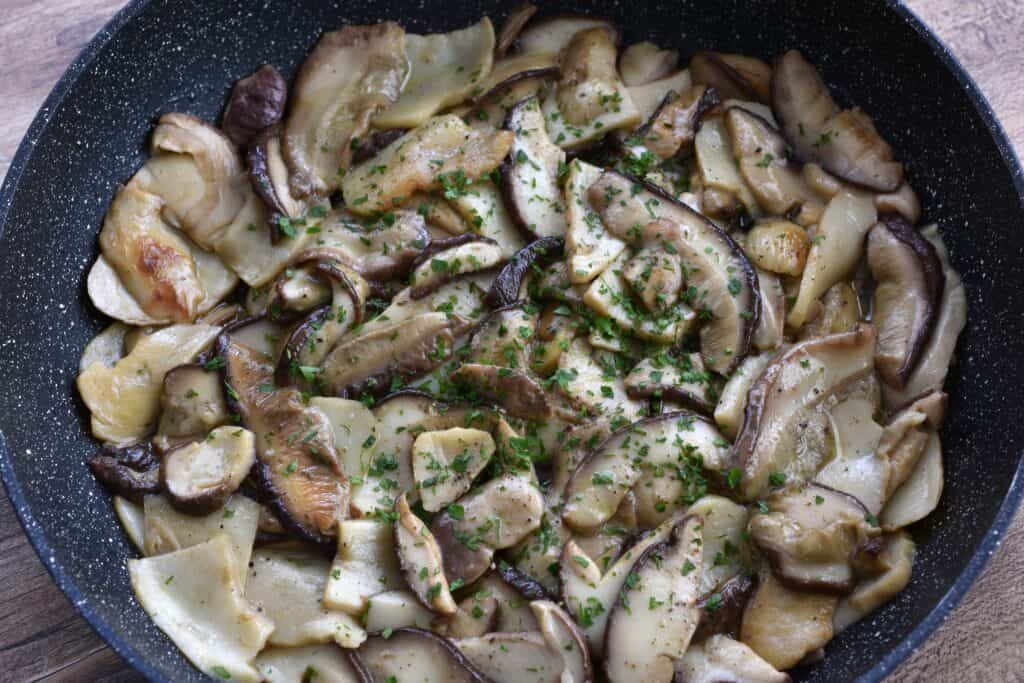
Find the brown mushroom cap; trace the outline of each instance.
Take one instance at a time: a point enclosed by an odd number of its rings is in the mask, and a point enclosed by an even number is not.
[[[245,147],[261,131],[279,122],[283,116],[287,95],[287,84],[278,70],[272,65],[266,64],[250,75],[238,81],[234,86],[223,114],[221,127],[229,138],[240,147]]]

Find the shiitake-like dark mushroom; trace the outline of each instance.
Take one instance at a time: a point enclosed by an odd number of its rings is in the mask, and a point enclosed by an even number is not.
[[[261,131],[278,123],[283,117],[287,95],[287,84],[278,70],[270,64],[266,64],[250,75],[238,81],[233,88],[223,115],[221,127],[227,136],[238,146],[244,148]]]
[[[497,570],[503,580],[529,600],[539,601],[555,599],[542,584],[513,565],[501,559],[497,564]]]
[[[186,364],[173,369],[165,375],[161,397],[161,414],[156,436],[152,442],[158,450],[165,453],[182,444],[200,437],[231,420],[225,402],[219,373],[207,370],[200,364]]]
[[[799,51],[791,50],[777,58],[771,80],[771,105],[788,143],[802,160],[818,162],[828,171],[849,182],[882,192],[892,192],[898,189],[904,178],[903,165],[894,158],[892,149],[876,130],[870,117],[859,109],[840,110],[815,67]]]
[[[720,102],[720,96],[714,88],[704,85],[695,85],[683,93],[669,92],[651,117],[636,131],[625,138],[623,145],[627,154],[637,160],[642,160],[644,152],[649,152],[659,159],[664,160],[674,157],[692,145],[702,117]]]
[[[355,164],[361,163],[371,158],[383,149],[403,136],[408,131],[399,128],[384,130],[374,130],[366,139],[358,138],[353,140],[351,144],[353,149],[352,154],[352,163]]]
[[[451,376],[452,381],[459,385],[472,390],[478,397],[494,402],[510,415],[525,419],[544,419],[550,416],[552,409],[547,394],[539,382],[527,374],[524,370],[476,363],[463,363]]]
[[[758,59],[742,55],[703,51],[694,55],[689,66],[694,83],[712,85],[724,99],[752,100],[766,103],[769,99],[769,85],[772,73],[772,68]]]
[[[413,260],[410,281],[411,286],[410,295],[412,299],[420,299],[427,296],[460,275],[484,271],[498,266],[505,261],[503,250],[497,242],[487,237],[469,232],[441,240],[434,240]]]
[[[867,246],[867,262],[876,283],[873,300],[873,320],[879,333],[875,354],[875,365],[882,379],[897,390],[904,387],[934,329],[945,284],[942,265],[933,246],[899,215],[888,214],[869,232]]]
[[[539,99],[533,95],[512,106],[503,124],[504,129],[514,131],[515,137],[509,153],[501,168],[503,198],[515,223],[529,238],[562,237],[566,231],[565,207],[560,186],[560,171],[565,165],[566,153],[548,137]]]
[[[281,126],[276,124],[259,131],[250,141],[247,153],[250,183],[256,193],[270,209],[267,222],[273,244],[277,244],[283,236],[281,225],[284,220],[296,219],[305,215],[310,205],[309,201],[293,196],[289,182],[289,170],[285,162],[281,145]]]
[[[499,308],[508,306],[520,300],[524,280],[534,265],[541,266],[561,257],[564,251],[564,239],[556,237],[547,237],[533,242],[516,252],[510,260],[499,272],[485,297],[485,303],[493,308]]]
[[[624,380],[626,392],[631,398],[659,399],[677,402],[694,409],[703,414],[710,415],[714,410],[717,398],[717,392],[710,375],[705,369],[699,354],[690,354],[674,355],[663,353],[644,359],[631,370]]]
[[[494,683],[469,661],[451,641],[444,637],[419,628],[405,627],[385,633],[371,635],[355,650],[349,653],[360,669],[366,673],[369,680],[381,682],[389,680],[401,680],[444,681],[448,683]]]
[[[730,633],[738,631],[744,609],[756,586],[754,578],[743,572],[728,581],[718,590],[702,596],[696,604],[701,611],[698,625],[693,637],[694,642],[702,641],[715,634]]]
[[[160,461],[154,452],[151,443],[144,442],[120,448],[106,445],[87,462],[93,473],[107,489],[136,503],[141,503],[145,495],[157,493],[161,490],[160,473]]]
[[[495,57],[502,58],[513,46],[520,33],[537,11],[537,6],[530,3],[522,3],[511,10],[503,23],[496,40],[495,51]]]
[[[236,426],[226,426],[212,430],[206,439],[177,448],[166,455],[162,463],[161,474],[165,490],[172,505],[181,512],[194,515],[205,515],[221,508],[226,500],[239,488],[256,460],[253,432]]]

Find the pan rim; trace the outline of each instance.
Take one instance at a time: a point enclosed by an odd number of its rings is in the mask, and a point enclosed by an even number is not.
[[[29,507],[14,468],[4,435],[0,430],[0,476],[21,525],[34,550],[59,588],[100,637],[131,666],[150,681],[170,681],[108,623],[57,560],[50,542]],[[1024,455],[1018,454],[1017,468],[999,510],[970,561],[946,593],[904,639],[860,677],[861,681],[880,681],[890,674],[942,624],[971,588],[999,545],[1024,495]],[[120,31],[137,17],[153,0],[129,0],[86,45],[57,82],[37,113],[19,145],[0,191],[0,241],[5,233],[8,215],[25,169],[34,152],[35,142],[45,131],[71,88],[91,64],[111,43]],[[1017,193],[1019,203],[1024,210],[1024,170],[1002,125],[975,81],[941,38],[900,0],[882,0],[883,4],[923,39],[936,58],[954,77],[995,143]]]

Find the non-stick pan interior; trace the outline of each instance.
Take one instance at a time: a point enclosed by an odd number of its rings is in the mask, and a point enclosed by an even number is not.
[[[231,83],[268,61],[291,75],[322,29],[394,18],[413,32],[443,31],[469,24],[485,13],[499,21],[512,3],[469,1],[340,1],[159,0],[132,4],[94,43],[61,84],[30,133],[10,173],[0,207],[6,214],[0,246],[0,426],[7,441],[1,464],[9,490],[37,548],[65,590],[123,656],[156,680],[203,680],[134,602],[124,560],[135,553],[116,522],[107,494],[97,486],[83,463],[95,448],[73,386],[80,350],[105,323],[86,301],[83,278],[96,252],[96,235],[113,192],[143,160],[147,136],[158,114],[175,110],[215,119]],[[901,10],[883,2],[677,1],[667,2],[553,2],[545,11],[601,13],[617,21],[628,42],[648,38],[688,55],[702,47],[769,57],[796,46],[818,63],[843,100],[866,108],[908,164],[911,182],[921,195],[928,221],[938,221],[969,295],[970,315],[950,384],[951,411],[943,432],[947,486],[938,511],[913,531],[920,550],[912,583],[895,601],[830,644],[824,662],[803,670],[800,680],[843,680],[867,673],[874,679],[893,667],[940,617],[929,614],[952,589],[956,599],[976,574],[995,537],[988,532],[997,518],[1004,527],[1019,493],[1014,483],[1024,439],[1024,418],[1019,389],[1024,372],[1024,310],[1018,302],[1024,278],[1020,171],[988,110],[952,62]]]

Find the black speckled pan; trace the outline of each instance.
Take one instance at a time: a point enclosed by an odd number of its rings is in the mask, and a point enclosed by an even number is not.
[[[102,636],[129,662],[154,681],[195,681],[204,679],[151,622],[132,597],[124,562],[135,553],[120,529],[107,496],[84,466],[95,446],[73,384],[83,345],[106,323],[86,302],[84,276],[97,251],[97,232],[114,191],[142,162],[148,133],[161,112],[182,111],[215,119],[232,82],[268,61],[291,75],[322,29],[394,18],[413,31],[445,31],[466,25],[485,13],[500,20],[507,4],[480,0],[399,2],[386,0],[144,0],[132,2],[95,38],[59,82],[30,129],[0,193],[0,367],[4,368],[0,403],[0,472],[29,537],[59,585]],[[941,43],[907,9],[889,2],[699,0],[596,3],[576,0],[552,4],[551,10],[597,12],[616,19],[629,41],[647,38],[680,49],[685,59],[698,47],[752,53],[768,58],[791,46],[800,48],[819,65],[844,102],[862,105],[906,161],[930,221],[938,221],[967,290],[971,313],[949,386],[952,410],[943,430],[947,485],[938,511],[912,530],[920,550],[912,583],[895,601],[829,645],[825,661],[799,672],[799,681],[881,680],[930,634],[966,592],[1001,539],[1021,496],[1020,464],[1024,435],[1024,313],[1019,292],[1024,288],[1024,179],[1005,135],[973,82]]]

